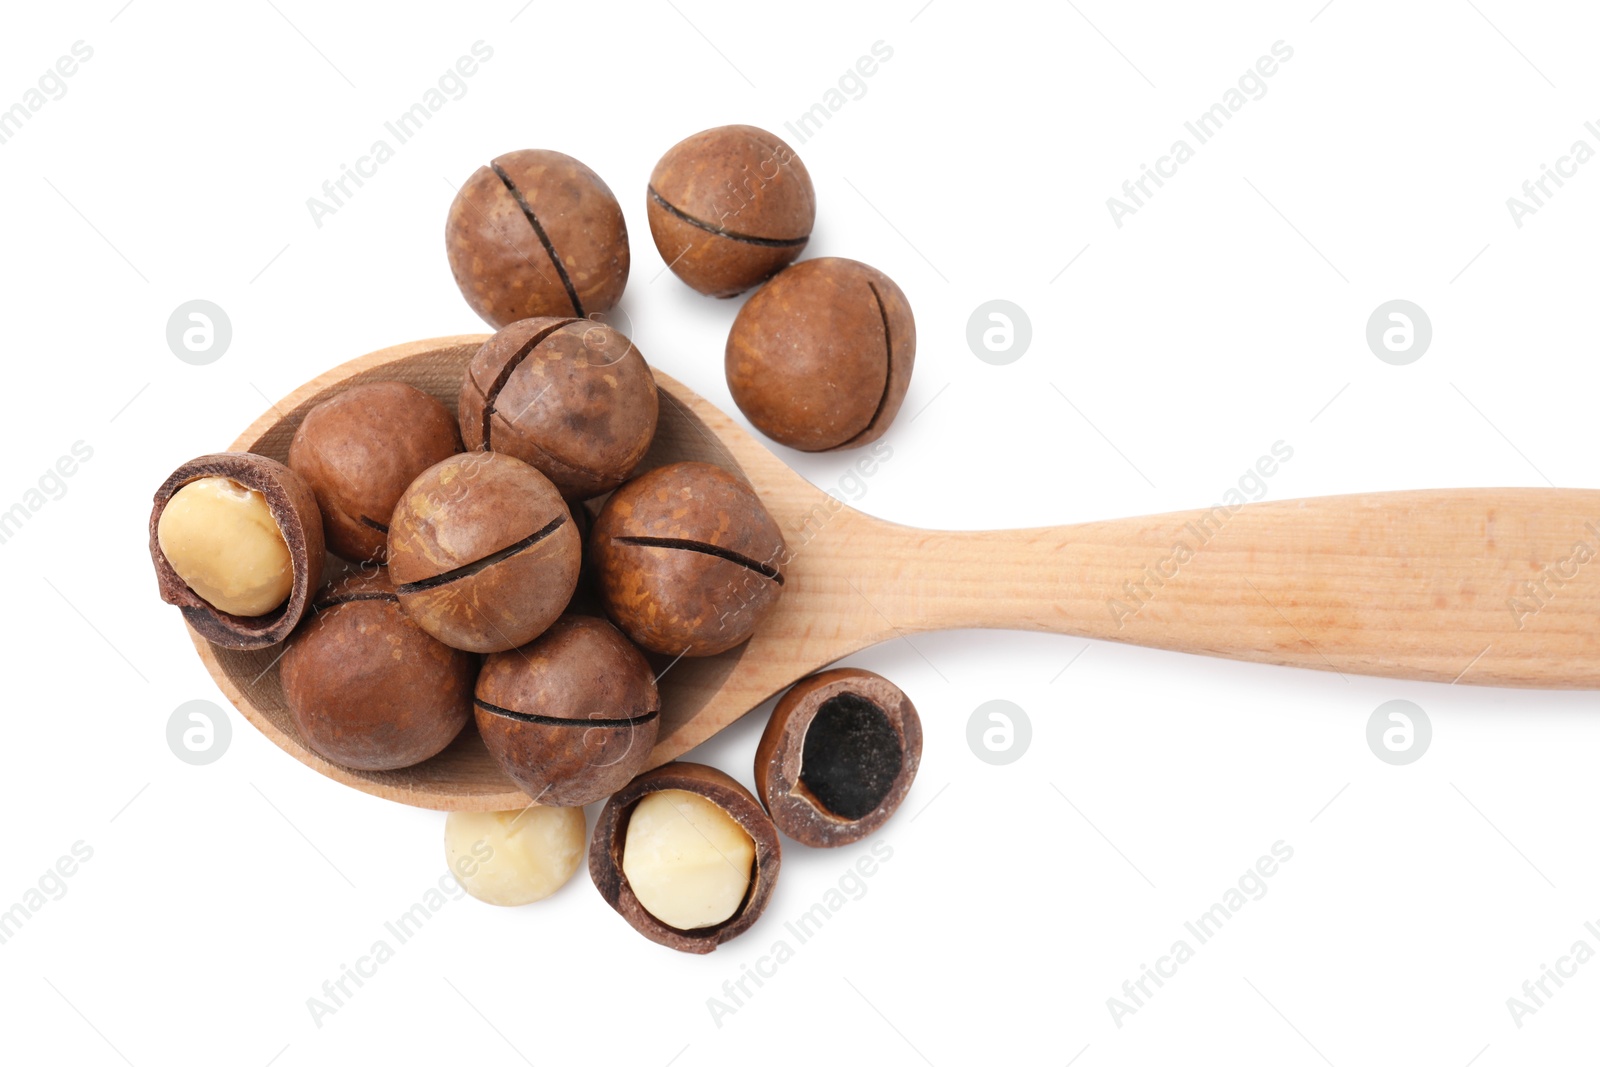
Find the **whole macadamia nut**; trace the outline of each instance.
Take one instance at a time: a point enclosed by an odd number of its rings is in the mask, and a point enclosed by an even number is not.
[[[446,250],[457,285],[473,310],[497,328],[531,317],[568,315],[580,318],[609,310],[620,300],[628,277],[630,260],[625,220],[613,193],[594,171],[570,156],[547,150],[521,150],[505,154],[475,172],[460,189],[450,209],[446,230]]]
[[[330,761],[357,770],[390,770],[410,766],[436,755],[449,745],[469,719],[478,657],[436,641],[404,613],[386,572],[355,573],[327,588],[313,604],[314,616],[293,635],[279,665],[284,697],[300,735],[309,747]]]
[[[916,346],[914,316],[903,292],[889,277],[865,264],[843,258],[822,258],[796,264],[770,280],[741,308],[728,337],[725,358],[727,380],[735,403],[758,429],[780,443],[806,452],[865,446],[883,435],[899,410],[909,386]]]
[[[446,860],[450,871],[469,895],[487,903],[502,906],[518,906],[542,900],[564,885],[581,866],[585,851],[585,818],[581,808],[530,806],[520,810],[493,812],[452,812],[447,816],[445,831]]]
[[[643,655],[612,624],[594,617],[567,614],[530,645],[489,656],[477,683],[475,699],[478,730],[489,750],[509,776],[540,805],[579,806],[607,797],[636,775],[647,762],[659,728],[660,701],[652,672]]]
[[[535,318],[514,323],[497,332],[474,356],[461,387],[458,413],[467,449],[500,451],[527,462],[548,476],[565,497],[581,499],[609,491],[624,481],[648,450],[657,427],[658,388],[641,354],[626,336],[608,326],[583,319]]]
[[[793,150],[777,136],[752,126],[732,125],[702,131],[671,147],[654,168],[647,191],[648,220],[657,249],[675,274],[698,292],[719,297],[733,296],[753,286],[796,260],[808,242],[815,217],[815,193],[807,170]]]
[[[388,550],[389,569],[403,608],[425,631],[454,648],[479,652],[504,651],[534,639],[559,617],[577,586],[582,543],[563,499],[549,479],[523,461],[495,452],[460,453],[425,470],[407,489],[392,512]]]
[[[318,404],[306,415],[291,441],[287,464],[310,483],[321,509],[328,549],[353,562],[384,562],[386,555],[388,523],[395,504],[404,490],[422,471],[460,450],[456,420],[439,400],[410,385],[395,380],[358,384]]]
[[[609,615],[630,638],[648,650],[667,655],[704,656],[722,652],[747,640],[782,595],[787,549],[780,530],[748,482],[722,468],[700,462],[682,462],[654,469],[623,485],[607,501],[592,529],[589,544],[602,600]]]

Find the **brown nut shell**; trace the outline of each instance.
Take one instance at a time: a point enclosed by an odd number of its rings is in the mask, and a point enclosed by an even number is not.
[[[628,278],[630,258],[625,219],[613,193],[595,172],[573,157],[549,150],[519,150],[500,156],[474,173],[460,189],[450,209],[446,229],[446,249],[455,280],[472,309],[497,328],[531,317],[569,315],[579,318],[609,310],[620,300]]]
[[[606,325],[582,319],[546,317],[523,320],[501,329],[477,351],[463,380],[458,407],[463,438],[469,450],[491,450],[515,456],[545,473],[565,497],[581,500],[612,490],[624,481],[648,451],[658,420],[658,390],[643,356],[625,335]]]
[[[806,168],[785,141],[754,126],[732,125],[701,131],[670,148],[653,169],[646,197],[648,220],[656,247],[673,272],[693,289],[708,295],[728,298],[756,285],[798,258],[808,242],[815,219],[815,192]]]
[[[500,652],[531,641],[559,617],[577,587],[582,543],[566,506],[550,479],[518,459],[492,451],[457,454],[429,468],[410,485],[396,506],[390,524],[389,571],[404,610],[429,634],[455,648],[478,652]]]
[[[604,899],[631,925],[648,939],[679,951],[705,954],[748,929],[764,911],[777,880],[781,863],[781,848],[776,828],[755,797],[729,775],[703,764],[675,762],[647,771],[622,787],[604,806],[594,828],[589,849],[589,869],[592,880]],[[644,909],[629,886],[621,863],[632,806],[649,793],[673,789],[696,793],[719,805],[749,834],[756,848],[750,888],[738,911],[722,924],[684,931],[664,923]]]
[[[378,381],[355,385],[321,403],[307,413],[289,445],[288,465],[310,483],[321,509],[329,551],[353,562],[385,562],[388,525],[395,504],[408,485],[425,469],[461,450],[455,417],[437,399],[411,385],[396,381]]]
[[[907,393],[914,363],[916,340],[913,314],[902,290],[882,272],[854,260],[824,257],[795,264],[767,283],[741,308],[730,331],[725,351],[725,371],[734,402],[756,427],[774,440],[805,452],[858,447],[878,439],[890,426]]]
[[[471,714],[473,689],[479,666],[477,655],[451,648],[429,636],[404,613],[387,574],[381,568],[369,573],[354,573],[324,590],[313,604],[314,615],[293,635],[279,665],[284,698],[303,741],[327,760],[358,770],[392,770],[417,764],[443,751],[462,729]]]
[[[479,732],[490,752],[509,776],[537,803],[555,806],[579,806],[603,799],[631,780],[647,763],[659,729],[660,701],[652,670],[643,656],[619,630],[600,618],[568,614],[527,646],[489,656],[478,679],[474,701]]]
[[[312,489],[302,477],[278,461],[251,453],[238,452],[202,455],[178,467],[157,490],[149,522],[149,547],[162,599],[179,607],[188,625],[209,642],[227,648],[245,650],[264,648],[284,640],[299,622],[314,591],[320,586],[325,559],[323,524]],[[282,606],[258,617],[236,616],[214,608],[190,588],[174,570],[158,544],[158,527],[161,514],[174,494],[186,484],[210,476],[224,476],[263,495],[289,551],[294,576],[290,595]]]
[[[778,702],[757,747],[755,777],[758,793],[778,828],[795,840],[812,847],[835,847],[857,841],[879,828],[901,805],[917,773],[922,746],[922,729],[916,709],[900,688],[874,672],[840,667],[813,675],[794,685]]]
[[[748,482],[718,466],[684,461],[657,468],[625,484],[610,496],[595,523],[588,542],[602,599],[611,618],[629,637],[647,650],[667,655],[705,656],[722,652],[747,640],[782,595],[787,549],[780,530]]]

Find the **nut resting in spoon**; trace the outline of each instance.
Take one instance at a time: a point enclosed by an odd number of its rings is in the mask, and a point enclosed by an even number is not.
[[[329,550],[351,562],[385,562],[388,528],[394,506],[408,485],[425,469],[461,450],[456,420],[439,400],[404,382],[380,381],[355,385],[318,404],[304,418],[289,446],[288,465],[305,479],[315,493],[322,515]]]
[[[458,412],[467,449],[502,452],[527,462],[548,476],[565,497],[583,499],[620,486],[645,455],[655,434],[658,412],[657,386],[640,352],[625,335],[608,326],[583,319],[537,318],[512,323],[491,337],[473,358],[461,386]]]
[[[321,577],[325,551],[321,518],[311,487],[291,469],[265,456],[239,452],[200,456],[175,470],[156,492],[149,522],[149,546],[163,601],[179,606],[188,624],[207,641],[235,650],[264,648],[282,640],[294,629]]]
[[[709,656],[745,642],[782,595],[787,549],[782,534],[758,496],[742,478],[710,463],[686,462],[656,468],[620,487],[607,501],[591,531],[589,546],[606,610],[621,629],[643,648],[666,655]]]
[[[428,633],[452,647],[475,652],[495,652],[513,648],[537,637],[562,613],[576,586],[582,546],[569,512],[559,493],[546,477],[520,460],[494,452],[461,453],[429,468],[410,485],[396,506],[391,520],[388,551],[390,575],[405,611]]]
[[[919,716],[905,693],[882,676],[861,669],[841,668],[821,672],[797,683],[779,700],[758,745],[754,773],[758,792],[778,828],[793,839],[812,847],[833,847],[857,841],[879,828],[899,807],[912,785],[920,760],[922,733]]]
[[[401,610],[395,590],[383,568],[371,573],[355,573],[325,589],[313,603],[313,616],[292,636],[279,665],[285,702],[304,742],[328,760],[358,770],[390,770],[414,765],[439,753],[457,736],[470,716],[473,690],[479,667],[477,656],[452,648],[432,638]]]
[[[601,618],[566,614],[530,645],[489,656],[478,679],[475,697],[477,726],[486,746],[508,775],[539,805],[580,806],[607,797],[634,776],[646,764],[658,733],[660,701],[651,669],[641,653],[616,628]]]
[[[701,764],[673,762],[642,774],[615,793],[602,810],[590,840],[589,873],[601,895],[629,924],[652,941],[683,952],[706,953],[748,929],[765,909],[780,871],[781,850],[776,829],[756,798],[725,773]],[[682,928],[656,915],[657,910],[669,920],[696,924]],[[636,817],[641,825],[636,835],[632,824]]]
[[[156,536],[163,555],[188,585],[215,608],[236,615],[250,617],[265,615],[286,601],[293,587],[293,569],[289,548],[263,495],[225,476],[210,476],[186,484],[176,492],[161,513]]]

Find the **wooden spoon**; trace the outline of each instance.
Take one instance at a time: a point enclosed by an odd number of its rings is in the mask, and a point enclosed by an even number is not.
[[[1508,686],[1590,689],[1600,683],[1600,583],[1592,579],[1600,552],[1600,491],[1514,488],[1414,491],[1283,501],[1050,528],[985,532],[931,532],[874,519],[839,502],[800,477],[711,404],[657,370],[662,403],[659,431],[644,467],[690,459],[716,463],[746,476],[781,526],[793,554],[781,602],[748,644],[714,657],[678,660],[661,676],[662,724],[651,767],[678,757],[796,680],[869,645],[935,629],[990,628],[1045,631],[1260,662],[1391,677]],[[379,797],[440,810],[511,810],[530,802],[498,768],[471,727],[447,751],[421,765],[393,772],[356,772],[327,762],[301,743],[284,703],[276,665],[281,648],[236,653],[190,634],[218,685],[246,717],[282,748],[325,775]],[[399,345],[353,360],[304,385],[257,420],[232,446],[282,460],[306,411],[327,397],[359,382],[397,378],[429,392],[454,410],[463,369],[486,336],[459,336]]]

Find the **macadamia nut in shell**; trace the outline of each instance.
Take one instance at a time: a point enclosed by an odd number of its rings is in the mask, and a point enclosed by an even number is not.
[[[175,469],[155,492],[148,527],[149,549],[162,599],[179,608],[190,628],[212,644],[236,650],[262,649],[281,642],[297,626],[320,583],[325,559],[322,520],[313,490],[299,474],[269,457],[246,451],[202,455]],[[282,596],[282,550],[287,552],[289,579],[287,593]],[[217,606],[189,578],[227,606]],[[179,510],[166,515],[175,499]],[[199,482],[191,495],[183,491]]]
[[[279,665],[285,701],[301,737],[309,747],[332,762],[358,770],[391,770],[411,766],[444,751],[470,718],[478,661],[473,654],[451,648],[428,635],[402,610],[393,587],[382,568],[373,573],[355,573],[327,588],[314,603],[314,616],[295,632]]]
[[[755,285],[798,258],[808,242],[815,217],[815,191],[805,166],[785,141],[766,131],[749,125],[731,125],[700,131],[668,149],[653,170],[647,192],[647,213],[652,236],[662,258],[679,278],[702,294],[731,297]]]
[[[613,489],[625,480],[648,451],[657,426],[658,394],[655,381],[639,350],[621,332],[598,322],[568,318],[536,318],[512,323],[489,339],[472,359],[463,381],[458,406],[466,448],[502,452],[527,462],[547,475],[565,497],[581,500]]]
[[[562,613],[577,586],[582,545],[568,509],[553,484],[536,469],[512,457],[492,452],[461,453],[426,470],[406,489],[391,518],[388,552],[390,573],[403,608],[425,631],[452,647],[475,652],[505,651],[536,638]]]
[[[728,774],[702,764],[675,761],[639,775],[606,801],[591,835],[589,874],[604,899],[639,933],[658,943],[682,952],[706,953],[752,927],[767,906],[781,869],[781,849],[777,830],[758,800]],[[662,792],[670,794],[663,802],[649,799]],[[680,792],[695,799],[681,802]],[[731,913],[727,904],[738,895]]]
[[[645,649],[666,655],[710,656],[745,642],[776,604],[783,589],[787,548],[779,527],[748,482],[721,467],[699,462],[682,462],[654,469],[628,482],[611,495],[591,531],[589,545],[606,610],[622,631]]]
[[[893,421],[909,388],[915,353],[915,325],[910,306],[901,288],[879,270],[843,257],[802,261],[778,274],[742,307],[730,331],[725,349],[725,371],[734,402],[756,427],[774,440],[805,452],[858,447],[879,439]]]
[[[475,172],[461,187],[450,209],[446,230],[446,250],[458,287],[474,311],[497,328],[529,317],[567,315],[579,318],[609,310],[622,297],[630,267],[628,236],[622,210],[608,186],[595,172],[574,158],[549,150],[519,150],[502,155]]]
[[[640,651],[607,620],[571,613],[562,617],[531,644],[488,656],[478,681],[475,696],[477,728],[487,748],[506,773],[537,803],[574,807],[606,798],[644,768],[658,734],[660,701],[652,670]]]
[[[351,562],[385,562],[388,526],[394,506],[408,485],[425,469],[461,450],[456,420],[437,398],[398,380],[356,384],[315,406],[305,417],[291,441],[287,464],[310,483],[322,512],[329,550]]]

